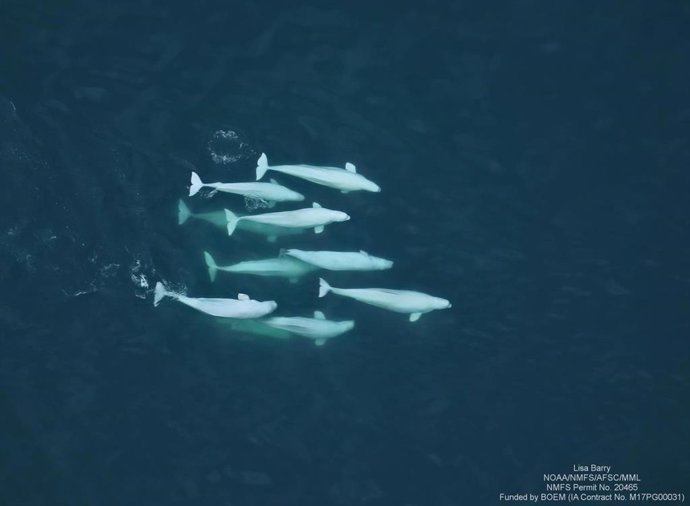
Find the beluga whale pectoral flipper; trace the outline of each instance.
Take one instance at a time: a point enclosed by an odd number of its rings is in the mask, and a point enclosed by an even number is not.
[[[248,182],[242,183],[204,183],[196,172],[191,173],[189,196],[195,195],[204,187],[212,188],[214,192],[222,192],[241,195],[251,199],[264,200],[270,202],[303,201],[305,196],[273,181],[269,183]]]
[[[347,162],[344,169],[337,167],[305,165],[303,164],[269,166],[266,154],[262,153],[257,162],[256,175],[257,180],[262,179],[267,171],[273,171],[294,176],[314,183],[340,190],[345,193],[360,190],[374,192],[380,192],[381,190],[377,184],[358,173],[354,164]]]
[[[182,294],[167,289],[161,282],[157,282],[154,291],[154,306],[158,306],[164,297],[168,297],[199,311],[217,317],[246,319],[259,318],[271,313],[278,307],[276,301],[259,301],[251,299],[247,294],[239,293],[237,299],[213,298],[192,298]]]
[[[321,233],[326,225],[336,222],[343,222],[351,219],[345,212],[323,208],[318,203],[314,202],[312,208],[306,208],[290,211],[285,211],[251,215],[238,216],[226,209],[227,227],[228,235],[232,235],[239,223],[247,221],[286,228],[291,228],[304,229],[313,228],[316,233]]]
[[[322,278],[319,281],[319,297],[323,297],[329,292],[356,300],[367,304],[397,312],[410,314],[409,319],[412,323],[418,320],[422,314],[435,310],[453,307],[448,300],[419,292],[406,290],[395,290],[383,288],[368,288],[354,289],[334,288]]]

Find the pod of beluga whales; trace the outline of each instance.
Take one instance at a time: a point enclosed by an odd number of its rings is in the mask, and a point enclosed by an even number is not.
[[[236,298],[195,298],[170,290],[158,281],[154,293],[154,306],[158,305],[166,297],[211,316],[229,319],[236,330],[279,337],[299,336],[309,338],[319,345],[352,329],[355,325],[355,320],[329,321],[321,311],[315,310],[312,317],[296,316],[274,316],[278,305],[275,300],[258,301],[241,292]],[[354,191],[381,192],[379,186],[357,172],[354,164],[346,163],[345,168],[305,165],[269,165],[266,155],[262,154],[257,162],[255,182],[230,183],[204,183],[196,172],[192,172],[189,196],[194,196],[203,188],[211,189],[211,195],[220,192],[240,195],[251,201],[259,201],[269,208],[283,202],[301,202],[306,199],[303,195],[284,186],[272,179],[268,182],[259,182],[269,171],[295,177],[347,193]],[[245,260],[229,265],[219,265],[211,254],[205,251],[203,255],[211,282],[216,280],[219,272],[259,276],[282,277],[294,283],[301,277],[318,270],[333,271],[378,271],[393,268],[393,261],[371,255],[364,251],[309,251],[297,249],[282,249],[277,257],[255,260]],[[265,236],[269,242],[275,242],[278,237],[299,234],[311,229],[317,234],[323,233],[325,226],[350,220],[350,216],[345,212],[326,208],[315,202],[310,206],[288,211],[275,211],[239,216],[228,209],[206,213],[193,213],[181,199],[178,204],[178,224],[182,225],[191,219],[206,221],[224,230],[231,237],[237,229]],[[318,296],[323,297],[330,293],[384,309],[409,315],[409,321],[415,322],[424,314],[434,310],[451,308],[449,300],[415,291],[384,288],[339,288],[331,286],[324,278],[319,278]]]

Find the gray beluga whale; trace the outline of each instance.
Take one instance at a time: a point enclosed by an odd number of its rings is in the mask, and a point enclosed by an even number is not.
[[[337,271],[361,271],[384,270],[393,267],[393,261],[378,257],[372,256],[364,251],[354,252],[324,251],[307,251],[296,249],[285,249],[280,252],[285,256],[293,257],[302,261],[323,269]]]
[[[248,274],[252,275],[282,277],[289,278],[292,282],[296,282],[299,277],[318,268],[295,258],[283,256],[273,258],[257,260],[243,261],[232,265],[222,266],[217,265],[214,259],[210,253],[204,252],[205,261],[208,269],[210,279],[213,283],[216,277],[217,271],[222,271],[241,274]]]
[[[325,226],[331,223],[346,221],[350,219],[349,215],[341,211],[322,208],[318,203],[314,202],[312,208],[306,208],[290,211],[285,211],[243,216],[239,217],[229,210],[226,210],[227,225],[228,235],[232,235],[238,224],[244,221],[250,221],[264,224],[289,228],[295,228],[304,229],[313,228],[316,234],[323,232]]]
[[[373,192],[380,192],[381,190],[377,184],[357,173],[355,165],[347,162],[344,169],[335,167],[304,165],[281,165],[269,166],[266,154],[263,152],[257,162],[256,175],[257,180],[262,179],[267,171],[274,171],[294,176],[318,184],[340,190],[345,193],[352,191],[357,191],[361,190]]]
[[[331,287],[322,277],[319,281],[319,297],[323,297],[330,292],[381,308],[397,312],[410,314],[409,318],[411,322],[417,321],[423,314],[435,310],[448,308],[452,307],[451,303],[445,299],[414,291],[379,288],[347,289]]]
[[[163,298],[169,297],[196,310],[213,316],[225,318],[253,319],[262,317],[274,311],[277,307],[276,301],[262,301],[252,300],[247,294],[239,293],[237,299],[221,298],[192,298],[179,293],[167,290],[161,282],[157,282],[154,293],[154,306],[158,306]]]
[[[193,196],[204,187],[212,188],[214,192],[222,192],[241,195],[251,198],[272,202],[301,201],[304,200],[304,196],[299,193],[279,184],[273,180],[269,183],[246,182],[244,183],[203,183],[196,172],[191,172],[191,184],[189,192],[189,196]]]
[[[260,320],[266,325],[314,340],[314,343],[319,346],[323,345],[327,340],[342,334],[354,328],[355,324],[354,320],[337,321],[327,320],[322,312],[315,310],[313,318],[299,317],[271,317]]]
[[[283,227],[268,225],[256,222],[242,220],[239,224],[237,228],[254,234],[264,236],[270,242],[275,242],[279,237],[296,235],[304,233],[305,229],[300,229]],[[178,224],[181,225],[185,223],[190,219],[194,219],[204,221],[212,224],[227,231],[227,219],[225,209],[217,211],[202,213],[193,213],[184,201],[178,200]]]
[[[183,200],[178,200],[178,224],[181,225],[185,223],[190,219],[195,219],[207,222],[224,229],[227,227],[227,219],[225,215],[225,210],[214,211],[203,213],[193,213]]]

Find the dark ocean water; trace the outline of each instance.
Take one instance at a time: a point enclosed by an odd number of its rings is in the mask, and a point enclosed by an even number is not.
[[[472,2],[326,3],[27,1],[0,1],[0,285],[0,505],[66,505],[366,505],[437,506],[498,504],[498,493],[544,492],[543,473],[567,473],[576,464],[612,465],[614,472],[639,473],[643,492],[690,492],[690,139],[690,9],[685,2]],[[324,234],[282,238],[275,246],[248,234],[232,236],[199,221],[177,226],[176,201],[186,195],[192,167],[208,180],[253,180],[256,157],[264,150],[272,161],[340,165],[349,160],[384,189],[381,194],[337,192],[284,177],[281,182],[353,217],[349,223],[330,225]],[[308,249],[362,249],[397,261],[391,272],[329,275],[335,286],[382,286],[420,290],[452,300],[453,309],[433,312],[412,325],[403,316],[335,297],[317,299],[317,275],[308,275],[299,283],[225,275],[211,285],[200,253],[207,248],[228,262],[273,255],[284,246]],[[160,279],[195,296],[275,298],[284,316],[322,310],[335,319],[356,318],[357,329],[318,348],[306,340],[278,340],[246,335],[171,301],[153,309],[151,288]],[[193,210],[244,209],[240,197],[187,198]]]

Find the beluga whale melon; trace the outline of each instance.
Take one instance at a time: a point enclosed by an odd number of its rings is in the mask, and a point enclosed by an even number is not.
[[[410,322],[418,321],[422,314],[435,310],[453,307],[448,300],[419,292],[406,290],[397,290],[382,288],[368,288],[352,289],[336,288],[329,285],[322,277],[319,281],[319,297],[323,297],[329,292],[356,300],[367,304],[401,313],[408,313]]]
[[[250,182],[236,183],[203,183],[196,171],[191,173],[191,184],[189,192],[189,196],[193,196],[197,193],[204,187],[213,188],[212,195],[216,192],[222,192],[240,195],[250,198],[272,202],[301,201],[304,200],[304,196],[299,193],[279,184],[273,180],[269,183]]]
[[[312,208],[306,208],[289,211],[274,212],[261,214],[238,216],[226,209],[227,227],[228,235],[232,235],[239,223],[249,221],[261,224],[289,228],[306,229],[313,228],[316,234],[323,232],[325,226],[331,223],[348,221],[351,218],[345,212],[323,208],[318,203],[314,202]]]
[[[269,166],[266,154],[263,152],[257,162],[256,175],[256,179],[259,180],[263,178],[267,171],[272,171],[290,175],[296,177],[321,185],[337,189],[344,193],[352,191],[359,191],[380,192],[381,188],[374,182],[357,173],[355,165],[349,162],[345,164],[345,168],[307,165],[302,164],[298,165],[279,165]]]
[[[250,319],[263,317],[272,312],[278,307],[276,301],[260,301],[252,300],[247,294],[239,293],[237,299],[221,298],[192,298],[176,292],[168,290],[161,282],[157,282],[154,292],[154,306],[158,306],[164,297],[168,297],[173,299],[196,310],[212,316],[226,318]]]

